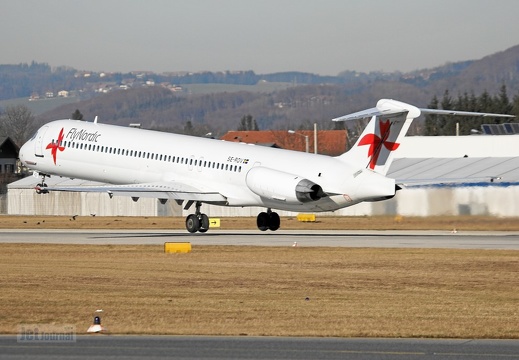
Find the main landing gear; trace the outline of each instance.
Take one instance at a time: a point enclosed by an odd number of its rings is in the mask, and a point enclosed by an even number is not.
[[[279,215],[275,212],[274,212],[269,208],[266,212],[262,212],[258,214],[257,219],[257,226],[259,230],[264,231],[268,230],[275,231],[280,228],[280,219]]]
[[[186,221],[186,229],[191,233],[196,233],[197,231],[203,233],[207,232],[209,228],[209,219],[207,215],[201,213],[200,208],[202,203],[197,200],[195,214],[191,214],[187,216]]]
[[[47,185],[45,182],[45,177],[51,177],[45,174],[40,174],[40,175],[42,179],[40,184],[39,182],[35,188],[37,194],[48,194]]]

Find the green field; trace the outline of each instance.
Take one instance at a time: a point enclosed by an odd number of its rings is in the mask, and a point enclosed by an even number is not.
[[[35,100],[30,102],[28,98],[20,98],[0,101],[0,108],[4,108],[8,106],[24,105],[29,109],[34,116],[40,115],[46,112],[63,105],[80,101],[80,99],[75,97],[70,97],[66,98],[60,97],[55,97],[55,98]]]

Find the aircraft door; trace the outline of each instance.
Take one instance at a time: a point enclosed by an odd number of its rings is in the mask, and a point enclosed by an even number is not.
[[[35,156],[40,157],[44,157],[44,152],[43,154],[44,149],[43,140],[46,133],[49,127],[50,126],[43,126],[38,132],[36,135],[35,144]]]

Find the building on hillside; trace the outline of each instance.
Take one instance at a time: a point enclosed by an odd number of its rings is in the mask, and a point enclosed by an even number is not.
[[[228,131],[220,140],[248,143],[305,152],[307,140],[309,151],[313,153],[315,149],[314,134],[314,130],[299,130],[291,132],[284,130],[268,130],[264,131]],[[317,153],[332,156],[337,156],[347,151],[347,130],[319,130],[317,133]]]

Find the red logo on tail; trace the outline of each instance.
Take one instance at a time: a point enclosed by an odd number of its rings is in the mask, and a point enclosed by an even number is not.
[[[370,145],[368,152],[368,157],[371,157],[369,165],[370,169],[374,169],[383,146],[391,152],[397,149],[400,144],[395,142],[391,142],[387,141],[390,133],[390,128],[391,124],[389,120],[386,120],[384,123],[381,119],[379,122],[379,126],[381,137],[375,134],[366,134],[359,142],[359,146],[364,145]]]
[[[56,159],[57,151],[63,151],[65,148],[62,146],[61,145],[62,142],[64,137],[63,133],[64,129],[62,128],[60,132],[58,137],[57,142],[52,142],[47,145],[46,149],[51,149],[51,153],[53,158],[54,164],[56,164]]]

